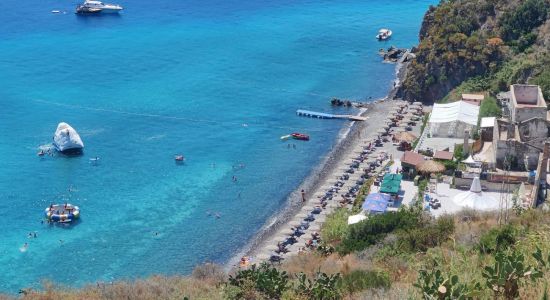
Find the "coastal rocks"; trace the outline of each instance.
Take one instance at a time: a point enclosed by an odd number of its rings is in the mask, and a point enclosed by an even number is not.
[[[350,107],[352,106],[352,102],[349,100],[342,100],[338,98],[332,98],[331,101],[331,105],[334,106],[341,106]]]
[[[358,102],[345,99],[333,98],[332,98],[330,102],[332,106],[341,107],[350,107],[361,108],[366,107],[367,104],[362,102]]]
[[[404,54],[408,53],[408,49],[398,48],[394,46],[392,46],[386,50],[382,49],[380,49],[379,54],[383,57],[384,61],[389,62],[397,62],[402,58]]]
[[[58,125],[53,138],[53,144],[56,149],[60,152],[67,154],[79,154],[83,152],[84,145],[79,135],[74,128],[73,128],[68,124],[64,122],[58,123]]]

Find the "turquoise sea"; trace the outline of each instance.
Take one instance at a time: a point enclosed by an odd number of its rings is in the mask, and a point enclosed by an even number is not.
[[[38,286],[43,278],[71,286],[158,274],[188,274],[195,264],[206,261],[224,263],[255,235],[262,225],[285,204],[285,200],[332,147],[346,122],[295,117],[296,108],[342,112],[327,105],[332,96],[362,100],[384,96],[391,86],[396,66],[382,63],[377,49],[390,46],[409,47],[416,43],[422,16],[433,0],[367,1],[236,0],[119,1],[126,9],[118,16],[78,16],[72,13],[77,2],[53,0],[31,1],[3,0],[0,25],[0,292],[15,293],[21,287]],[[36,157],[39,146],[49,144],[58,122],[66,121],[79,132],[86,146],[82,157]],[[82,221],[69,227],[42,225],[43,211],[49,204],[68,201],[82,207]],[[311,142],[296,142],[296,150],[279,140],[280,136],[296,131],[310,134]],[[377,42],[374,37],[380,27],[390,27],[394,32],[391,42]],[[187,157],[186,165],[175,165],[173,156],[181,152]],[[95,167],[88,159],[98,156],[101,162]],[[19,250],[24,243],[29,243],[26,253]],[[29,232],[36,232],[37,238],[28,238]],[[55,15],[50,10],[67,11]]]

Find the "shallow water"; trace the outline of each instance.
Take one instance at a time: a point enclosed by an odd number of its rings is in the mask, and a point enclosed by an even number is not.
[[[295,110],[301,108],[330,112],[347,113],[346,109],[331,109],[328,102],[332,96],[359,99],[382,97],[388,90],[394,77],[394,65],[381,63],[376,50],[393,45],[409,47],[416,43],[421,19],[431,1],[182,1],[142,1],[120,2],[126,9],[120,16],[77,16],[72,13],[75,4],[51,0],[27,1],[5,0],[0,5],[3,12],[0,24],[0,206],[2,212],[0,220],[0,291],[15,292],[21,287],[37,285],[44,278],[71,285],[145,276],[157,273],[177,274],[188,273],[196,263],[207,261],[225,262],[256,233],[263,223],[285,203],[285,199],[330,149],[345,122],[295,117]],[[38,146],[49,144],[57,124],[65,120],[79,132],[85,144],[85,154],[80,157],[37,157]],[[83,220],[67,228],[41,224],[43,211],[49,204],[66,201],[80,205]],[[311,142],[294,142],[296,149],[289,148],[278,137],[296,131],[311,134]],[[379,28],[387,26],[395,32],[390,43],[378,42],[373,38]],[[176,165],[172,157],[181,152],[187,157],[186,165]],[[89,159],[96,156],[102,158],[97,166],[91,165]],[[37,238],[26,238],[30,231],[37,231]],[[19,251],[24,243],[30,244],[26,252]],[[55,8],[68,13],[50,14]]]

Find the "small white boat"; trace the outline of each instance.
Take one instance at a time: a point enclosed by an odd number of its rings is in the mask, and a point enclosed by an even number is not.
[[[123,7],[117,4],[114,4],[104,3],[100,1],[92,0],[86,0],[83,4],[79,5],[76,10],[76,13],[117,13],[124,9],[123,8]]]
[[[57,14],[62,12],[59,10],[52,10],[51,13]]]
[[[390,38],[392,34],[392,31],[388,29],[383,29],[385,28],[381,29],[380,29],[378,34],[376,36],[377,39],[380,40],[386,40]]]

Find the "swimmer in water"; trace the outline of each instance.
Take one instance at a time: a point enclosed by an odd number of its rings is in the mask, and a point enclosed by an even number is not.
[[[19,251],[20,249],[20,252],[26,252],[29,246],[28,243],[23,243],[25,244],[21,247],[20,247]]]
[[[221,217],[220,213],[216,213],[215,215],[216,219],[222,218]]]

